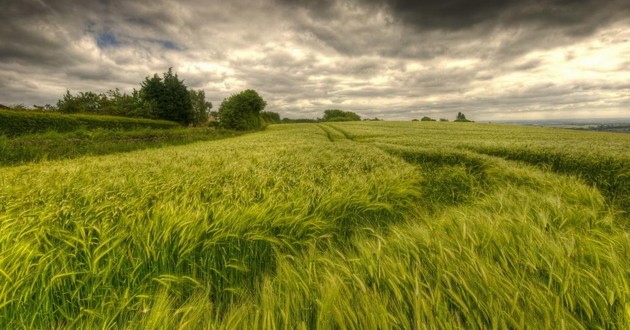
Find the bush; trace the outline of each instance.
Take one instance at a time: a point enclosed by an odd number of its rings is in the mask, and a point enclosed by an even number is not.
[[[467,119],[463,113],[459,112],[458,112],[455,122],[471,122],[471,121]]]
[[[72,131],[79,129],[111,129],[124,130],[144,128],[159,128],[163,129],[179,127],[175,122],[107,116],[85,115],[77,114],[73,115],[65,114],[2,110],[0,112],[0,135],[5,135],[9,137],[42,132],[49,131],[63,132]]]
[[[260,116],[265,123],[268,124],[273,124],[280,123],[281,121],[280,115],[278,113],[269,111],[261,111]]]
[[[221,127],[238,130],[245,130],[258,129],[264,127],[265,123],[261,117],[261,111],[265,108],[266,103],[255,90],[250,89],[231,96],[223,101],[219,107],[218,116]]]
[[[321,121],[326,121],[330,122],[339,121],[360,121],[361,119],[359,115],[353,112],[349,111],[345,111],[337,109],[330,109],[324,111],[324,115]]]

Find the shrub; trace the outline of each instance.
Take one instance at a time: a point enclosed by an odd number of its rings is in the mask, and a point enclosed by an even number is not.
[[[254,90],[249,89],[231,96],[223,101],[219,108],[218,114],[220,125],[225,128],[239,130],[247,130],[256,129],[264,127],[264,122],[261,117],[261,111],[266,107],[266,101]]]
[[[102,116],[75,114],[74,115],[66,114],[33,112],[2,110],[0,113],[0,135],[15,136],[48,131],[64,132],[77,130],[81,128],[88,129],[118,129],[125,130],[143,128],[174,128],[180,126],[175,122],[107,116]]]
[[[330,122],[339,121],[360,121],[361,119],[359,115],[353,112],[349,111],[345,111],[337,109],[330,109],[324,111],[324,115],[321,121],[326,121]]]

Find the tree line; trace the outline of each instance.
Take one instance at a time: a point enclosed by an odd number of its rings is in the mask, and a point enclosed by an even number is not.
[[[464,114],[460,112],[459,111],[454,122],[470,122],[472,121],[468,120]],[[437,121],[431,117],[425,116],[420,119],[421,120],[415,119],[411,120],[413,121]],[[440,118],[439,121],[442,122],[448,122],[449,120],[444,118]]]
[[[246,90],[240,93],[233,95],[222,102],[217,112],[212,112],[213,104],[207,101],[204,90],[195,90],[187,87],[181,79],[170,69],[161,76],[157,74],[146,77],[140,84],[140,89],[135,89],[130,93],[124,93],[117,89],[102,93],[97,93],[90,91],[72,94],[68,89],[56,105],[34,106],[33,110],[57,112],[69,114],[94,114],[165,120],[172,121],[188,126],[203,126],[210,122],[214,125],[230,129],[243,130],[255,129],[263,127],[267,124],[281,121],[278,113],[262,111],[267,103],[253,90]],[[30,110],[22,104],[11,107],[15,110]]]
[[[206,101],[204,90],[189,89],[179,77],[170,69],[160,77],[157,73],[141,82],[139,90],[134,89],[130,94],[122,93],[117,89],[111,90],[106,93],[83,92],[73,95],[68,91],[57,103],[56,110],[63,113],[84,113],[169,120],[185,125],[192,125],[197,126],[205,123],[208,119],[209,112],[213,103]]]
[[[83,113],[88,114],[108,115],[173,121],[188,126],[200,126],[208,124],[228,129],[241,130],[249,130],[262,128],[269,124],[275,123],[357,121],[362,120],[360,116],[354,112],[337,109],[325,110],[322,118],[312,119],[281,119],[278,113],[263,110],[268,103],[254,90],[250,89],[242,91],[223,100],[217,112],[211,111],[213,104],[206,100],[205,92],[201,90],[195,90],[187,87],[182,79],[170,69],[161,75],[147,76],[140,84],[140,88],[128,93],[122,92],[118,89],[108,91],[104,93],[97,93],[89,91],[72,94],[68,89],[56,105],[34,106],[34,110],[59,112],[69,114]],[[18,110],[26,110],[26,106],[18,105],[12,108]]]

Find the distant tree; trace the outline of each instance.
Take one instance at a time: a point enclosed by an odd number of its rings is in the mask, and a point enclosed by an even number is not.
[[[470,120],[467,120],[464,114],[460,112],[458,112],[455,122],[470,122]]]
[[[72,95],[68,89],[62,98],[62,99],[58,100],[57,105],[58,111],[65,113],[78,113],[82,111],[82,106],[80,100]]]
[[[439,121],[442,122],[449,122],[449,120],[445,118],[440,118]]]
[[[360,121],[361,119],[359,115],[353,112],[340,110],[338,109],[330,109],[324,111],[324,115],[322,119],[320,120],[325,121]]]
[[[435,120],[429,117],[425,116],[421,118],[421,121],[435,121]]]
[[[412,121],[416,122],[420,120],[416,119],[412,119],[411,121]]]
[[[102,93],[98,94],[90,91],[84,92],[79,92],[76,96],[67,91],[61,100],[58,101],[57,106],[58,111],[65,113],[83,113],[109,115],[121,115],[112,109],[112,104],[113,100],[109,98],[107,94]]]
[[[110,91],[111,110],[111,114],[132,117],[138,117],[152,119],[156,119],[157,117],[155,112],[157,107],[154,102],[146,100],[141,97],[140,91],[134,89],[130,95],[125,93],[121,94],[117,91]]]
[[[315,119],[300,118],[296,119],[294,119],[286,118],[282,118],[282,123],[315,123],[319,121]]]
[[[223,100],[218,110],[218,114],[220,125],[225,128],[239,130],[244,130],[257,129],[263,127],[264,123],[260,116],[261,111],[266,107],[266,101],[254,90],[248,89]]]
[[[205,91],[201,90],[189,90],[190,98],[192,103],[193,111],[193,119],[192,124],[196,126],[202,125],[208,122],[209,118],[209,112],[213,106],[211,102],[206,101],[205,96]]]
[[[106,114],[107,99],[104,94],[97,94],[93,92],[90,91],[86,92],[80,92],[77,97],[80,107],[80,112],[86,113],[99,114]]]
[[[18,104],[14,104],[10,106],[12,107],[6,107],[9,109],[21,111],[24,110],[29,110],[29,108],[25,105],[22,103]]]
[[[271,124],[280,123],[281,121],[280,115],[278,113],[269,111],[262,111],[260,114],[261,118],[265,121],[266,124]]]
[[[152,77],[146,77],[141,84],[140,97],[148,104],[155,106],[155,114],[157,118],[167,120],[178,122],[187,125],[193,123],[194,119],[193,107],[189,92],[183,81],[178,78],[177,74],[173,74],[171,67],[167,72],[165,72],[162,79],[156,74]]]

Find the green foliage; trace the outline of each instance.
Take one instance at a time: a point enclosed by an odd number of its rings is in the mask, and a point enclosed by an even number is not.
[[[429,117],[425,116],[421,118],[421,121],[434,121],[436,120]]]
[[[7,107],[2,109],[6,109],[18,111],[23,111],[30,110],[26,105],[22,104],[15,104],[10,107]]]
[[[179,126],[176,122],[160,121],[145,119],[136,119],[120,117],[101,116],[78,114],[66,114],[34,112],[20,111],[0,110],[0,135],[11,136],[15,136],[49,131],[64,132],[77,130],[82,128],[90,130],[97,129],[103,129],[126,130],[142,128],[174,128]]]
[[[261,111],[266,107],[266,101],[254,90],[249,89],[233,95],[223,101],[219,107],[218,116],[220,125],[225,128],[239,130],[249,130],[262,128],[265,124],[261,117]]]
[[[182,81],[178,78],[177,74],[173,74],[172,68],[163,74],[163,79],[156,74],[152,77],[148,77],[141,83],[140,96],[145,102],[154,105],[156,118],[177,122],[186,125],[195,123],[195,114],[189,91]],[[197,113],[199,117],[204,115],[201,113]]]
[[[229,139],[112,155],[0,168],[0,328],[179,328],[222,329],[494,329],[553,329],[628,329],[630,325],[630,241],[628,219],[620,205],[583,174],[627,173],[630,135],[480,124],[389,122],[346,122],[338,123],[273,125],[262,131]],[[591,166],[583,172],[561,171],[571,159],[588,158]],[[536,158],[545,150],[554,156]]]
[[[466,119],[465,115],[463,113],[459,112],[458,113],[456,117],[456,120],[453,121],[458,122],[470,122],[470,120]]]
[[[325,122],[351,121],[360,121],[361,119],[359,115],[353,112],[349,111],[345,111],[337,109],[330,109],[324,111],[324,115],[321,120]]]
[[[81,92],[75,96],[68,90],[61,100],[58,101],[55,109],[44,107],[44,110],[53,110],[68,114],[75,114],[79,113],[90,114],[134,117],[151,118],[155,118],[154,110],[155,106],[152,103],[142,100],[138,91],[134,90],[131,95],[123,93],[116,89],[103,94],[97,94],[93,92]]]
[[[267,124],[276,124],[281,122],[281,119],[279,114],[275,112],[267,111],[262,111],[260,114],[261,119]]]
[[[192,105],[193,113],[193,119],[192,123],[196,126],[201,126],[207,123],[209,119],[210,110],[211,110],[213,106],[211,102],[206,101],[205,96],[205,91],[201,90],[196,91],[191,89],[189,93]]]
[[[187,89],[182,80],[170,69],[161,77],[156,74],[152,77],[146,77],[142,83],[140,91],[135,90],[130,94],[122,93],[117,89],[99,94],[92,92],[80,92],[76,95],[71,94],[69,90],[57,103],[56,109],[50,106],[38,107],[39,110],[54,110],[64,113],[75,114],[79,113],[160,119],[178,122],[180,124],[197,126],[205,124],[208,120],[208,112],[213,105],[205,100],[205,94],[203,90],[196,91]]]
[[[178,145],[200,141],[206,141],[236,136],[240,133],[233,131],[202,128],[184,128],[156,129],[146,128],[148,129],[122,131],[118,130],[95,130],[89,131],[84,129],[74,130],[70,132],[50,132],[20,136],[9,138],[0,136],[0,166],[7,166],[47,160],[67,159],[90,155],[101,155],[120,152],[127,152],[141,149],[154,148],[173,145]]]
[[[316,123],[319,121],[315,119],[302,118],[298,118],[294,119],[290,118],[282,118],[282,123]]]

